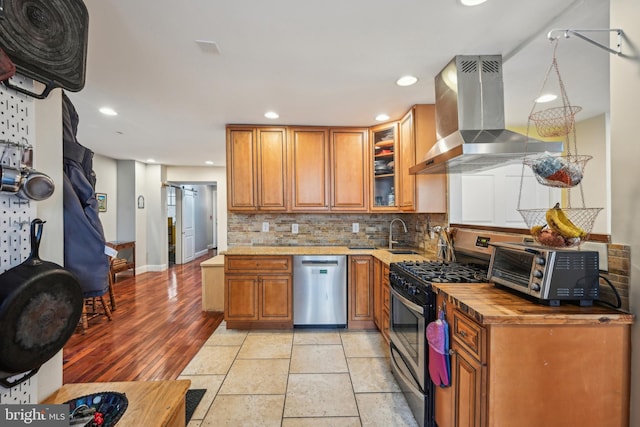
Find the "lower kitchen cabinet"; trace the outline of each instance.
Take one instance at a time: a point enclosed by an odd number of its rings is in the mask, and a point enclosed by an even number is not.
[[[438,291],[437,302],[438,311],[444,308],[450,330],[451,356],[451,387],[436,387],[435,400],[435,416],[438,427],[454,427],[518,426],[523,427],[574,426],[629,427],[630,323],[629,316],[619,313],[586,315],[569,310],[567,315],[558,315],[562,307],[544,308],[522,299],[522,303],[517,302],[518,297],[496,295],[497,290],[476,285],[477,291],[466,290],[465,299],[457,300]],[[469,304],[485,291],[493,295],[476,304]],[[513,312],[513,317],[503,314],[509,311]]]
[[[389,314],[390,310],[389,305],[390,300],[389,279],[389,266],[376,258],[374,260],[374,275],[373,279],[374,297],[374,321],[375,325],[389,344]]]
[[[374,316],[374,257],[367,255],[354,255],[349,257],[348,270],[348,287],[349,291],[348,314],[348,329],[375,329]]]
[[[224,315],[228,328],[289,328],[293,326],[292,305],[292,260],[290,256],[225,256],[225,300]]]

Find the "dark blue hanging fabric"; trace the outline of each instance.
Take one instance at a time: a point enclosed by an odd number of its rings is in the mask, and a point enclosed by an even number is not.
[[[85,297],[103,296],[108,290],[109,261],[105,251],[105,240],[103,228],[99,217],[95,189],[96,178],[93,169],[93,152],[80,144],[76,138],[79,117],[70,99],[63,91],[63,136],[64,180],[63,184],[64,214],[64,264],[65,268],[75,274],[79,281],[84,293]]]

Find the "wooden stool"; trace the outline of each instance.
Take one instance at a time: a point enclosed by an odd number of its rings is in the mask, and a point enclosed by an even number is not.
[[[81,318],[82,332],[84,334],[88,328],[88,320],[100,315],[104,314],[110,322],[112,319],[112,314],[108,304],[106,303],[104,295],[97,297],[88,297],[83,300],[83,305]],[[105,313],[98,312],[96,308],[96,300],[99,299]],[[89,303],[93,307],[91,312],[88,311],[87,306]]]

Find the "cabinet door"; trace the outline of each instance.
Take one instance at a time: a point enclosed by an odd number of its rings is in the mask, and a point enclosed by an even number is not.
[[[328,130],[323,128],[291,128],[289,134],[288,146],[289,158],[289,173],[291,184],[291,211],[312,211],[329,209],[329,187],[330,183],[329,164],[329,147]]]
[[[332,129],[330,133],[331,137],[331,175],[332,179],[331,202],[331,210],[348,211],[366,211],[368,207],[369,171],[368,166],[369,162],[368,131],[364,129]]]
[[[373,257],[369,256],[349,256],[349,285],[349,328],[355,328],[374,329],[373,298]]]
[[[454,352],[452,363],[453,388],[455,407],[454,406],[455,427],[479,427],[481,423],[482,370],[482,367],[479,361],[472,357],[460,346],[455,342],[451,345]]]
[[[399,127],[399,132],[398,167],[396,172],[398,179],[399,187],[397,204],[400,209],[404,211],[413,211],[415,208],[415,191],[416,176],[409,174],[409,168],[416,164],[415,140],[414,127],[414,109],[412,108],[403,118],[400,122]]]
[[[416,176],[416,201],[415,203],[416,211],[422,213],[430,213],[447,212],[447,175],[443,174],[422,174]],[[433,146],[437,140],[435,126],[435,106],[431,104],[419,104],[412,107],[413,117],[413,130],[415,142],[415,153],[416,162],[423,160],[425,155]]]
[[[256,210],[257,204],[255,187],[257,177],[255,174],[256,167],[255,160],[255,128],[227,128],[227,188],[228,206],[229,210],[242,211],[252,211]]]
[[[383,304],[382,303],[382,263],[379,259],[375,258],[374,261],[374,270],[373,281],[374,295],[373,299],[374,307],[374,322],[378,330],[382,331],[383,325],[381,321]]]
[[[260,277],[260,320],[282,320],[280,321],[292,320],[292,289],[291,276],[287,275],[266,275]]]
[[[258,309],[258,277],[254,275],[227,275],[225,286],[225,320],[258,320],[259,316]]]
[[[260,210],[279,211],[286,210],[287,206],[286,199],[287,188],[286,171],[286,133],[284,128],[257,128],[257,155],[258,177],[257,183],[258,193],[258,206]]]
[[[398,187],[397,177],[398,165],[398,153],[397,149],[398,143],[398,126],[397,122],[376,125],[370,129],[371,153],[371,190],[370,203],[372,211],[397,211],[398,194]]]

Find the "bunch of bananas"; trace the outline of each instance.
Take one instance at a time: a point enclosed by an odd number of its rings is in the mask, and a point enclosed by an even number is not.
[[[555,247],[569,247],[579,243],[587,234],[583,229],[576,225],[571,221],[560,207],[559,202],[555,206],[547,210],[545,216],[547,224],[532,226],[531,231],[532,235],[543,245]]]
[[[546,217],[547,224],[550,228],[566,238],[581,238],[586,237],[587,233],[581,228],[574,224],[566,215],[560,207],[558,202],[554,207],[547,210],[545,217]]]

